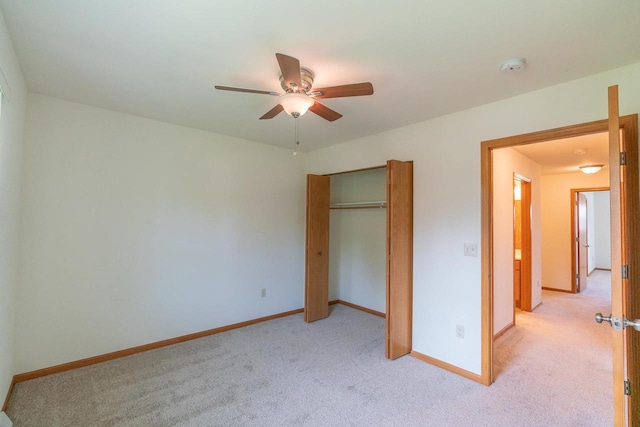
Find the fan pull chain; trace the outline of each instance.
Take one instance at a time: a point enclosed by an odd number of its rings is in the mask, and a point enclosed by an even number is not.
[[[295,117],[295,134],[294,136],[295,142],[293,155],[296,156],[297,156],[297,151],[299,144],[300,146],[299,137],[299,128],[298,117]]]

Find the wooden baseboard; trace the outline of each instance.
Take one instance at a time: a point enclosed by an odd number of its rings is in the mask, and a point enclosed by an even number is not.
[[[476,374],[458,367],[442,361],[423,354],[413,350],[410,352],[411,356],[423,361],[441,368],[479,383],[485,384],[482,380],[481,375]]]
[[[87,358],[20,374],[14,375],[12,384],[48,375],[66,371],[107,361],[179,343],[236,329],[271,320],[296,314],[303,313],[303,308],[276,314],[233,324],[199,332],[130,348]]]
[[[502,336],[503,335],[509,330],[513,327],[515,326],[515,322],[511,322],[498,332],[494,334],[493,339],[495,340]]]
[[[14,375],[11,382],[5,398],[4,401],[1,411],[4,412],[5,412],[8,404],[9,399],[13,390],[15,384],[16,382],[15,377]]]
[[[559,289],[546,287],[543,286],[542,288],[543,290],[559,292],[572,293],[574,293],[570,290]]]
[[[374,310],[361,306],[341,300],[334,300],[336,301],[331,301],[330,304],[341,304],[361,311],[378,316],[384,318],[386,318],[386,314],[378,311]]]

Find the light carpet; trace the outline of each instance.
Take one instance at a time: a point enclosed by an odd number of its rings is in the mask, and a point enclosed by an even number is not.
[[[384,319],[340,305],[332,306],[330,318],[307,325],[299,314],[95,365],[16,384],[6,411],[16,426],[599,426],[612,425],[610,330],[592,321],[595,311],[608,312],[607,283],[590,285],[583,294],[573,295],[544,291],[544,304],[533,313],[518,314],[517,325],[496,342],[497,381],[489,388],[408,356],[392,361],[384,359]]]

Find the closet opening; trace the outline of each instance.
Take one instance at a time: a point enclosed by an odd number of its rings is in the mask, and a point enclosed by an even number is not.
[[[385,267],[386,249],[386,166],[360,171],[330,175],[329,300],[345,303],[355,308],[364,310],[382,317],[386,317],[386,271]]]
[[[412,327],[413,199],[413,163],[391,160],[384,166],[324,175],[307,175],[307,230],[305,278],[305,321],[312,322],[329,316],[328,304],[339,303],[386,318],[385,353],[387,358],[394,359],[411,352]]]

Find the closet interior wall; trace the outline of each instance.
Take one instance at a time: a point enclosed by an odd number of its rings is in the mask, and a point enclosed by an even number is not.
[[[383,313],[386,312],[386,207],[358,207],[351,204],[362,202],[386,202],[386,167],[373,169],[340,174],[331,176],[330,189],[330,203],[332,207],[330,212],[329,285],[329,300],[341,300]]]

